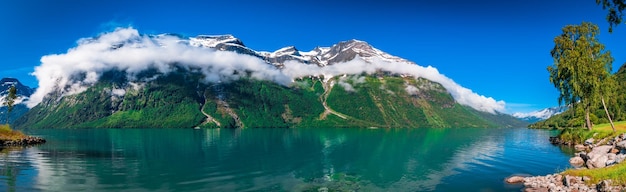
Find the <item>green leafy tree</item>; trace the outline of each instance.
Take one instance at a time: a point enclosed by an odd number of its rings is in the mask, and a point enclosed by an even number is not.
[[[2,103],[7,106],[7,110],[6,123],[9,124],[9,117],[14,107],[15,101],[17,99],[16,90],[15,86],[11,86],[8,91],[8,95],[5,97],[5,101]]]
[[[550,74],[550,80],[560,92],[559,99],[560,104],[565,103],[574,107],[583,107],[585,116],[586,127],[591,131],[592,127],[590,119],[590,111],[597,108],[601,100],[603,101],[603,94],[608,94],[612,91],[608,90],[613,87],[611,79],[611,64],[613,60],[609,51],[604,51],[604,45],[600,43],[597,37],[599,34],[599,29],[597,25],[588,22],[584,22],[579,25],[567,25],[562,29],[563,33],[554,38],[555,47],[550,51],[555,63],[547,68]]]
[[[623,15],[623,10],[626,9],[626,0],[596,0],[597,5],[602,5],[603,9],[607,10],[608,8],[608,13],[606,18],[610,25],[609,28],[609,32],[611,33],[613,29],[613,27],[618,25],[622,23]]]

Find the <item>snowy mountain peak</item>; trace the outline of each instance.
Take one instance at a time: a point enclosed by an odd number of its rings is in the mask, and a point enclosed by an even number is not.
[[[275,57],[277,56],[288,55],[301,56],[301,55],[298,49],[297,50],[295,46],[287,46],[289,47],[285,47],[275,51],[270,55]]]
[[[189,42],[192,46],[203,47],[209,47],[214,48],[221,44],[225,44],[238,45],[244,47],[246,47],[245,46],[241,40],[233,36],[233,35],[228,34],[226,35],[200,35],[196,37],[193,37],[189,38]]]
[[[8,87],[13,86],[19,84],[19,81],[17,79],[13,78],[4,78],[0,80],[0,85],[3,87]]]
[[[245,54],[261,58],[270,64],[280,68],[284,66],[285,62],[292,60],[303,63],[317,65],[321,67],[353,60],[357,56],[368,62],[373,62],[375,59],[393,62],[411,62],[398,57],[393,56],[377,49],[372,46],[367,42],[355,39],[339,42],[329,47],[317,47],[310,51],[306,52],[299,51],[295,46],[287,46],[272,52],[258,51],[253,50],[245,46],[242,41],[233,36],[234,35],[201,35],[194,37],[188,38],[188,42],[190,46],[212,48],[223,51],[233,51],[241,54]]]
[[[312,51],[307,53],[317,53],[316,59],[319,59],[319,66],[330,65],[336,63],[346,62],[351,60],[358,56],[366,61],[371,62],[374,58],[392,62],[403,62],[412,63],[408,61],[392,55],[386,53],[375,48],[368,43],[360,40],[352,39],[353,40],[343,41],[338,43],[330,47],[317,47]]]
[[[24,101],[28,100],[28,99],[34,92],[35,91],[31,88],[22,84],[18,79],[12,78],[2,78],[0,81],[0,102],[0,106],[5,106],[1,104],[3,102],[5,97],[8,95],[8,91],[10,87],[15,86],[16,88],[16,92],[17,98],[15,104],[18,104],[23,102]]]
[[[566,111],[569,108],[566,106],[560,106],[556,107],[552,107],[527,113],[514,113],[513,116],[517,118],[531,122],[534,122],[547,119],[553,116],[561,113]]]

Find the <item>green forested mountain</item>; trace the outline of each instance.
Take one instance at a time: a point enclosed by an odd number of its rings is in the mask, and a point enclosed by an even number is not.
[[[504,102],[477,94],[439,73],[436,68],[420,66],[410,61],[389,54],[375,48],[366,42],[357,40],[342,41],[330,47],[318,47],[306,53],[290,46],[272,52],[256,51],[245,46],[242,41],[231,35],[184,37],[166,34],[158,35],[143,35],[132,29],[120,29],[91,39],[64,54],[56,55],[38,69],[38,79],[48,81],[33,94],[29,103],[31,110],[14,123],[16,127],[24,129],[55,128],[88,128],[97,127],[124,128],[177,127],[181,128],[198,127],[250,128],[263,127],[378,127],[382,128],[459,127],[524,127],[525,123],[509,115],[501,114],[495,111],[504,109]]]
[[[110,72],[105,74],[98,83],[81,93],[57,98],[52,94],[14,123],[20,129],[61,128],[89,128],[93,127],[126,128],[169,127],[174,128],[197,127],[221,127],[225,128],[238,127],[250,128],[263,127],[355,127],[404,128],[435,127],[524,127],[524,123],[509,115],[481,112],[469,107],[458,104],[448,92],[439,84],[422,78],[406,77],[385,74],[344,76],[327,79],[312,77],[299,79],[291,86],[287,87],[268,81],[249,79],[242,79],[227,83],[198,83],[201,75],[182,71],[162,76],[153,81],[130,83],[122,72]]]
[[[617,82],[617,87],[612,88],[615,92],[612,97],[606,97],[607,107],[614,121],[622,121],[626,120],[626,62],[620,68],[614,75]],[[583,112],[582,108],[570,108],[569,110],[545,120],[529,125],[532,128],[552,128],[575,127],[580,127],[584,124]],[[591,121],[595,124],[608,123],[604,109],[600,106],[590,114]],[[575,115],[576,112],[579,115]]]

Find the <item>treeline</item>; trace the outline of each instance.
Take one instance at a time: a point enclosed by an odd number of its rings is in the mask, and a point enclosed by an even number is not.
[[[612,88],[615,92],[613,97],[606,98],[607,105],[609,113],[614,121],[626,121],[626,63],[624,63],[617,72],[613,75],[616,81],[617,86]],[[570,107],[570,109],[563,113],[554,116],[546,120],[529,125],[530,128],[561,128],[584,127],[585,122],[584,115],[584,111],[582,107]],[[593,124],[597,124],[610,123],[602,106],[599,106],[590,113],[590,119]]]

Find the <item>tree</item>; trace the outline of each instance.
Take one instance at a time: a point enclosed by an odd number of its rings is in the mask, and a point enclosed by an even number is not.
[[[17,100],[16,90],[15,86],[11,86],[8,91],[8,95],[5,97],[5,101],[2,103],[7,106],[7,117],[6,124],[9,124],[9,116],[14,106],[16,98]]]
[[[623,14],[623,10],[626,9],[626,0],[596,0],[597,5],[602,5],[603,9],[608,9],[608,13],[606,18],[610,25],[609,28],[609,33],[613,33],[612,32],[613,27],[618,25],[622,23]]]
[[[590,110],[597,108],[600,100],[603,100],[603,94],[607,94],[611,91],[608,89],[614,81],[610,81],[611,76],[610,72],[613,59],[609,51],[604,51],[604,45],[600,43],[597,37],[599,34],[599,29],[597,25],[588,22],[584,22],[580,25],[567,25],[562,29],[563,33],[554,38],[555,47],[550,51],[554,61],[553,65],[549,66],[547,69],[550,74],[550,81],[559,90],[560,94],[558,99],[560,104],[565,103],[575,108],[582,106],[584,110],[586,126],[590,131],[592,127],[590,119]]]
[[[616,130],[610,114],[609,111],[606,106],[605,97],[610,98],[616,97],[615,93],[618,88],[617,89],[618,84],[616,80],[615,79],[615,75],[611,75],[610,71],[611,71],[610,67],[609,68],[607,74],[599,77],[602,84],[600,88],[600,97],[602,104],[604,110],[612,128],[613,132],[616,132]],[[613,62],[609,62],[609,67],[611,64]]]

